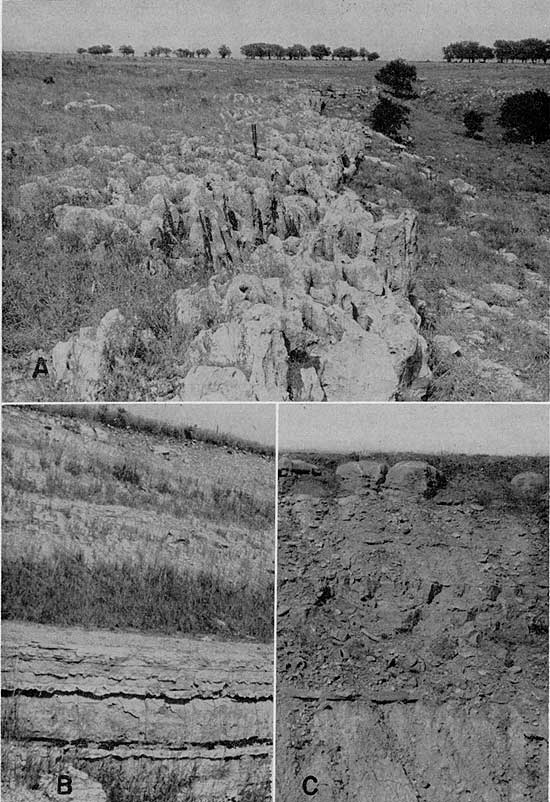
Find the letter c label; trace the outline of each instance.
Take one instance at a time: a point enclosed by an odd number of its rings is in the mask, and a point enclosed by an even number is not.
[[[302,785],[302,788],[304,793],[309,796],[315,795],[318,791],[318,781],[316,777],[312,775],[309,775],[304,778]]]

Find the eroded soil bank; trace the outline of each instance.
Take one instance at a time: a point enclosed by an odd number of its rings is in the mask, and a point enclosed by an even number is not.
[[[320,477],[284,477],[280,484],[278,566],[277,799],[302,800],[316,788],[318,800],[371,800],[375,802],[521,802],[546,800],[547,514],[540,498],[529,501],[512,498],[509,479],[526,467],[546,473],[545,465],[478,457],[446,462],[440,457],[437,467],[447,475],[447,485],[429,499],[420,494],[336,477],[336,460],[319,462]]]

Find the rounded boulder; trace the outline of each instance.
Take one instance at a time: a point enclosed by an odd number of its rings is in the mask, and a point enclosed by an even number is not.
[[[445,483],[445,478],[435,467],[424,461],[404,461],[397,463],[390,468],[387,474],[386,481],[386,486],[392,488],[408,492],[412,494],[419,494],[427,498],[435,495],[440,487],[443,487]]]
[[[547,483],[546,477],[540,473],[528,471],[517,474],[513,477],[510,483],[512,494],[517,498],[521,498],[530,499],[539,497],[545,490]]]
[[[360,480],[379,485],[384,482],[388,469],[388,464],[371,460],[357,460],[340,464],[336,469],[336,474],[340,480]]]

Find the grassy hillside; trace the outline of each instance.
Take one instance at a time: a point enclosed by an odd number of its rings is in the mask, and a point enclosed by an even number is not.
[[[271,640],[273,616],[272,581],[274,459],[249,452],[241,452],[197,440],[176,439],[156,430],[154,435],[140,425],[123,429],[87,420],[26,408],[5,408],[3,419],[4,536],[3,541],[3,617],[47,623],[192,634],[215,634],[223,637]]]

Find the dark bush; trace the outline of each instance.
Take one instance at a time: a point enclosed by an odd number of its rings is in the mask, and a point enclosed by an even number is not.
[[[463,122],[466,128],[467,137],[476,137],[483,129],[483,124],[485,116],[484,114],[475,110],[468,110],[463,117]]]
[[[396,96],[403,97],[409,97],[414,94],[413,83],[417,77],[416,67],[407,63],[401,59],[397,59],[390,62],[380,69],[375,75],[375,79],[388,87]]]
[[[139,485],[141,481],[139,474],[136,469],[125,463],[114,465],[113,468],[112,473],[115,479],[135,485]]]
[[[503,102],[497,122],[506,130],[505,136],[509,141],[539,143],[550,139],[550,95],[544,90],[538,89],[533,91],[529,91],[510,96]]]
[[[409,126],[409,109],[406,107],[393,101],[389,98],[381,97],[372,111],[370,118],[370,122],[374,130],[394,139],[399,139],[401,126]]]

